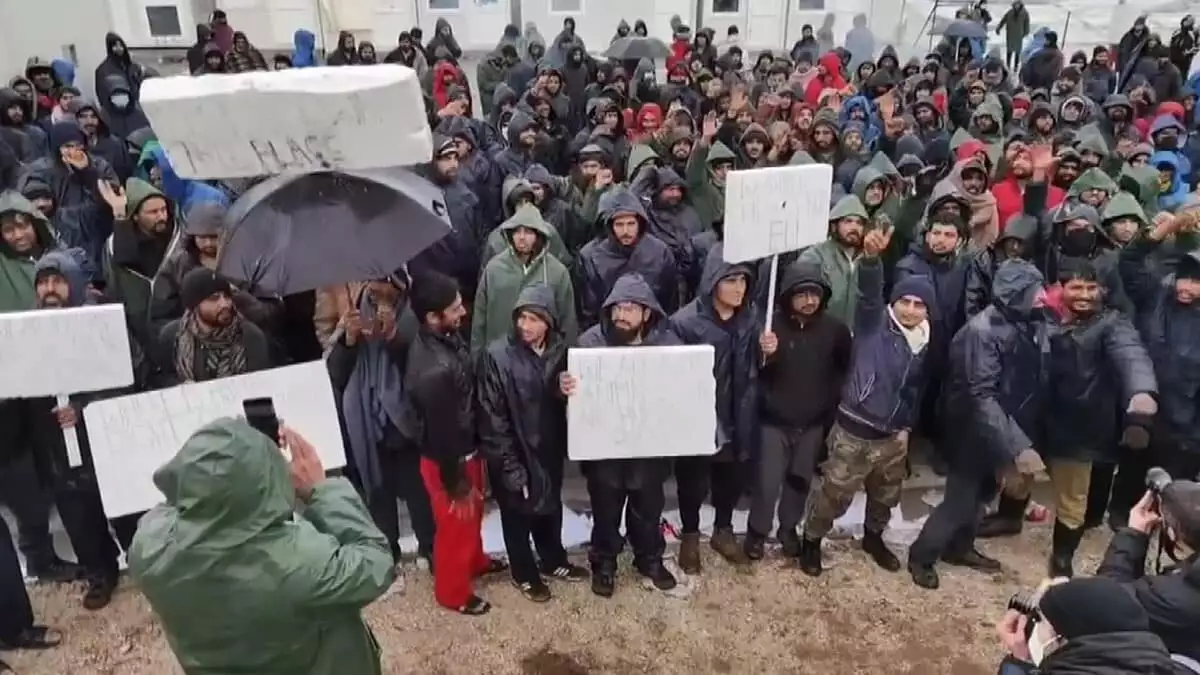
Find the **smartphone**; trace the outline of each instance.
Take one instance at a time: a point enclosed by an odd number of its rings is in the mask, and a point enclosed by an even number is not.
[[[277,444],[279,443],[279,423],[271,397],[243,399],[244,415],[248,423],[254,428]]]

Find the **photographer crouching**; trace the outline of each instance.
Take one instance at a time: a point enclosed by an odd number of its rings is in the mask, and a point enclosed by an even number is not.
[[[1161,469],[1151,469],[1147,476],[1149,490],[1130,513],[1128,525],[1113,537],[1097,575],[1120,582],[1126,586],[1149,616],[1151,631],[1160,637],[1172,654],[1200,663],[1200,561],[1197,554],[1200,549],[1200,484],[1187,480],[1174,480]],[[1145,576],[1146,562],[1152,534],[1160,528],[1157,575]],[[1161,557],[1163,552],[1177,564],[1163,571]]]

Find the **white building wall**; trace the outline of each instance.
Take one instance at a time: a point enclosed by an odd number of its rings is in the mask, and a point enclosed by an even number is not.
[[[34,55],[47,60],[58,57],[76,60],[77,84],[88,96],[94,93],[94,70],[105,57],[104,35],[113,26],[105,3],[74,0],[0,0],[0,26],[4,27],[0,47],[0,71],[3,75],[3,86],[12,76],[23,72],[26,60]]]

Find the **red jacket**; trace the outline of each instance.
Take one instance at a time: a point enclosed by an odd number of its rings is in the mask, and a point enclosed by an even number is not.
[[[996,201],[1001,235],[1011,217],[1021,214],[1024,208],[1024,192],[1016,178],[1011,175],[992,186],[991,191]],[[1049,209],[1058,206],[1065,201],[1066,193],[1060,188],[1050,185],[1045,208]]]
[[[827,74],[814,77],[807,86],[805,93],[805,101],[814,109],[819,108],[819,101],[821,92],[828,88],[840,91],[846,88],[847,84],[841,73],[841,66],[840,59],[836,53],[830,51],[820,58],[819,65],[824,66]]]

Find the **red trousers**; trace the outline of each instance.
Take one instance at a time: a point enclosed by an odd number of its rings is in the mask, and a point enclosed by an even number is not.
[[[438,465],[425,457],[421,459],[420,469],[424,484],[429,495],[435,524],[433,551],[435,600],[442,606],[456,610],[464,606],[474,593],[473,581],[488,568],[491,561],[483,552],[481,532],[484,504],[484,464],[482,458],[476,457],[467,461],[463,466],[471,491],[470,496],[452,510],[452,501],[443,486]]]

